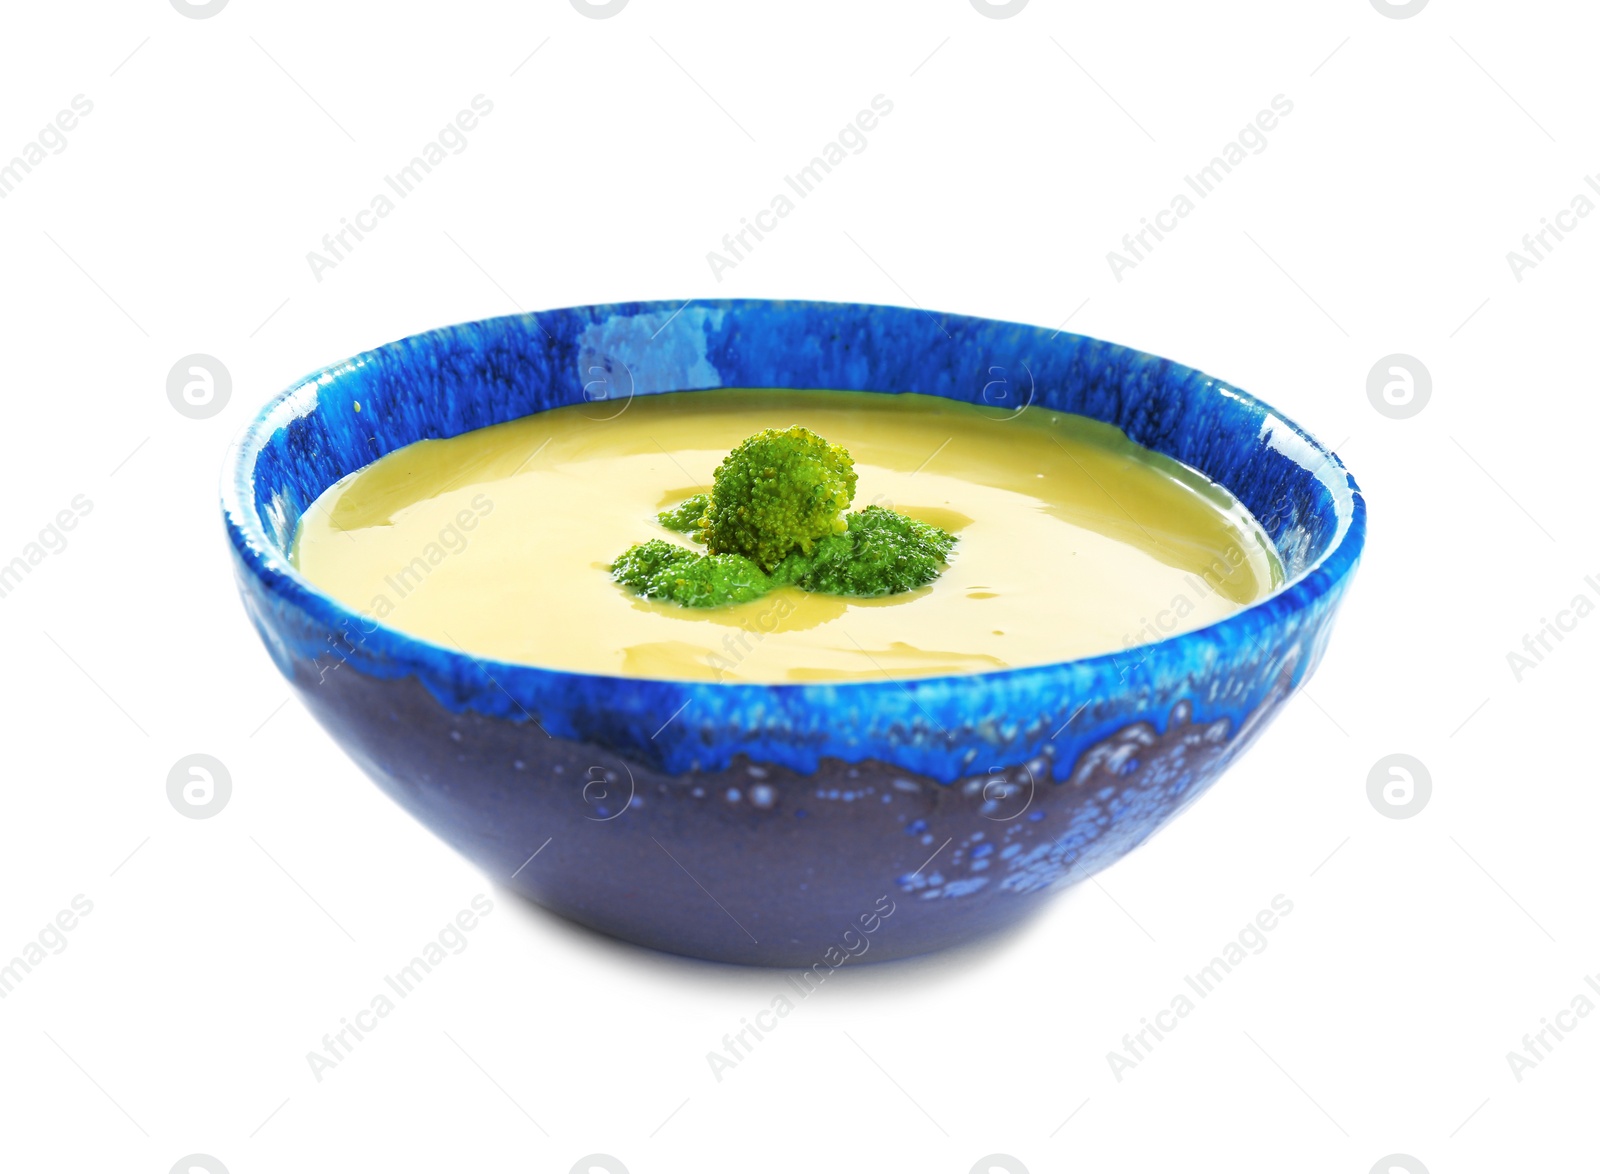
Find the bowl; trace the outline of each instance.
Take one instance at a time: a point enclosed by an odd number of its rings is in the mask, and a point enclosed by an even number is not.
[[[221,493],[225,522],[244,605],[265,646],[304,704],[384,791],[497,882],[582,925],[651,948],[722,962],[808,968],[814,982],[851,959],[882,960],[948,948],[1019,922],[1056,891],[1101,871],[1171,820],[1247,748],[1318,663],[1364,542],[1364,499],[1334,454],[1262,402],[1198,371],[1118,345],[1038,327],[889,306],[750,300],[595,305],[484,320],[408,337],[312,374],[264,406],[228,452]],[[401,447],[576,403],[600,420],[635,396],[722,387],[918,392],[1013,411],[1032,404],[1102,420],[1226,487],[1255,515],[1277,547],[1288,579],[1279,591],[1214,625],[1141,646],[1068,662],[955,676],[783,685],[634,679],[483,660],[388,627],[324,595],[287,558],[298,517],[334,481]]]

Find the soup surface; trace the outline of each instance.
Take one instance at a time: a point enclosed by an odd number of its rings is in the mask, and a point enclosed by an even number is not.
[[[443,440],[426,440],[398,450],[329,487],[300,520],[292,560],[311,582],[353,610],[417,636],[483,658],[591,673],[673,679],[797,682],[939,675],[1039,664],[1123,649],[1210,624],[1265,596],[1283,581],[1281,562],[1261,527],[1232,496],[1190,469],[1134,444],[1109,425],[1036,407],[1007,411],[925,396],[826,391],[716,390],[569,406]],[[655,513],[711,486],[713,469],[733,446],[763,428],[803,424],[852,453],[859,477],[853,509],[876,503],[942,527],[960,539],[941,578],[911,593],[874,599],[825,596],[785,587],[752,602],[715,610],[643,600],[612,581],[608,565],[630,545],[656,537],[703,550],[657,524]]]

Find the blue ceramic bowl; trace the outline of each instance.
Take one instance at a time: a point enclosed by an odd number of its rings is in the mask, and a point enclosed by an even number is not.
[[[1200,372],[1123,347],[1042,328],[874,305],[733,300],[580,307],[464,324],[404,339],[318,372],[276,397],[248,426],[227,457],[222,504],[245,607],[273,658],[312,712],[386,792],[498,882],[583,925],[661,950],[732,962],[828,969],[853,956],[878,960],[935,950],[1016,922],[1058,889],[1093,875],[1142,842],[1206,788],[1245,749],[1318,662],[1364,541],[1364,500],[1335,455],[1263,403]],[[1275,595],[1209,627],[1124,652],[1036,667],[926,679],[782,685],[639,680],[480,660],[382,625],[333,601],[295,571],[286,557],[300,513],[338,478],[419,439],[451,436],[547,409],[633,396],[718,387],[820,388],[923,393],[1013,410],[1029,402],[1107,422],[1230,489],[1276,542],[1290,579]]]

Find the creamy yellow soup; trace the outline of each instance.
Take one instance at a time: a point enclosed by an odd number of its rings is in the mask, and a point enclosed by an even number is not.
[[[975,672],[1045,663],[1117,650],[1209,624],[1263,597],[1283,581],[1281,562],[1260,526],[1230,494],[1183,465],[1139,447],[1112,426],[1035,407],[1006,412],[927,396],[824,391],[716,390],[634,398],[620,411],[611,403],[575,405],[394,452],[331,486],[302,517],[292,554],[296,567],[317,587],[372,619],[473,656],[582,672],[654,678],[773,682],[835,681]],[[657,512],[711,486],[713,469],[732,447],[760,429],[804,425],[851,452],[859,475],[855,508],[877,503],[945,528],[959,537],[946,571],[931,585],[900,595],[870,599],[817,595],[786,587],[753,602],[706,610],[644,600],[611,581],[608,565],[629,546],[655,537],[703,550],[655,521]]]

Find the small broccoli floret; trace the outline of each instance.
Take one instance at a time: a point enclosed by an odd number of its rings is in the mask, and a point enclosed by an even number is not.
[[[849,453],[806,428],[762,431],[735,448],[715,470],[713,493],[695,495],[656,516],[661,525],[707,544],[705,554],[659,539],[633,546],[610,567],[614,580],[646,598],[668,600],[687,607],[708,608],[757,599],[776,587],[793,586],[810,592],[865,597],[905,593],[936,579],[957,540],[949,532],[876,505],[845,515],[858,479]]]
[[[696,494],[679,503],[676,507],[658,513],[657,518],[661,525],[670,530],[691,534],[704,528],[706,515],[710,506],[710,497],[705,494]]]
[[[848,532],[840,541],[819,546],[808,567],[800,570],[791,581],[805,590],[829,594],[871,597],[905,592],[936,580],[957,539],[942,529],[876,505],[848,514]]]
[[[744,556],[769,572],[795,551],[810,555],[818,540],[846,531],[843,513],[853,499],[857,478],[849,452],[800,425],[782,430],[768,429],[747,439],[729,453],[716,470],[704,534],[709,552]]]
[[[803,586],[803,582],[822,563],[848,560],[851,549],[851,540],[848,532],[828,535],[818,540],[809,554],[797,549],[787,556],[771,571],[770,576],[774,586]]]
[[[614,580],[646,598],[667,600],[689,607],[705,608],[757,599],[771,589],[771,580],[751,560],[735,555],[704,555],[660,539],[655,539],[629,548],[610,568]]]

